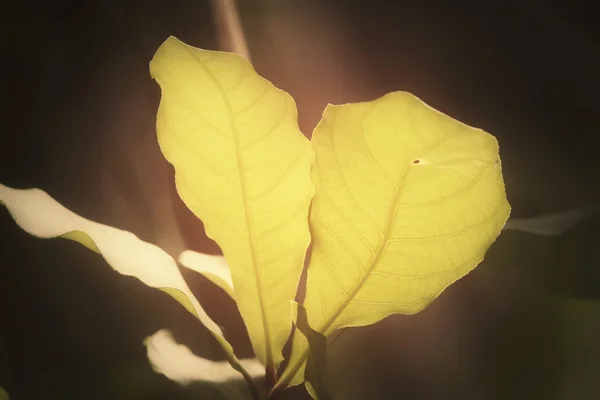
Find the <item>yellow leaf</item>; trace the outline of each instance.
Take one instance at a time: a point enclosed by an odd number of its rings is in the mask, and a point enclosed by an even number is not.
[[[180,303],[204,324],[224,349],[230,362],[249,379],[248,375],[240,366],[231,346],[224,338],[220,328],[206,313],[189,288],[172,257],[155,245],[141,240],[132,233],[88,220],[70,211],[40,189],[17,190],[0,184],[0,203],[6,206],[16,223],[24,230],[34,236],[47,239],[61,237],[76,241],[99,253],[114,270],[124,275],[134,277],[151,287],[159,289],[168,294]]]
[[[310,172],[314,157],[310,144],[298,129],[295,103],[289,95],[258,75],[247,60],[235,54],[202,50],[185,45],[171,36],[158,50],[151,63],[151,73],[161,87],[162,97],[157,118],[157,131],[162,152],[175,169],[178,193],[190,210],[204,222],[207,234],[218,243],[231,270],[237,303],[248,330],[256,356],[267,366],[267,378],[272,378],[282,359],[281,351],[290,333],[292,322],[289,301],[294,299],[309,239],[308,210],[313,191]]]
[[[370,102],[328,107],[313,136],[313,145],[316,155],[312,176],[316,189],[310,216],[313,250],[308,270],[305,305],[311,327],[327,337],[337,328],[372,324],[392,314],[413,314],[423,309],[447,287],[481,262],[486,251],[500,233],[510,213],[510,208],[506,198],[496,139],[483,131],[463,124],[431,108],[412,95],[397,91]],[[290,364],[278,382],[278,388],[302,383],[307,347],[302,335],[295,335]]]

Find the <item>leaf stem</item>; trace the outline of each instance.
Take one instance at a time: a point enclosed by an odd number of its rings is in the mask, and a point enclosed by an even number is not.
[[[250,54],[247,42],[241,22],[237,6],[235,0],[212,0],[213,13],[216,25],[219,48],[222,50],[236,53],[251,61]]]

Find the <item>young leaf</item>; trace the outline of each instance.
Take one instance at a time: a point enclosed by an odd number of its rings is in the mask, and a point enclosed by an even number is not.
[[[190,250],[184,250],[178,258],[179,263],[185,267],[201,274],[224,291],[235,301],[235,296],[231,274],[228,266],[223,256],[203,254]]]
[[[148,358],[154,370],[165,375],[169,379],[185,385],[200,382],[216,387],[227,399],[247,399],[251,398],[242,378],[231,366],[227,361],[213,361],[194,355],[189,348],[176,342],[168,330],[160,330],[145,340]],[[264,367],[257,359],[241,359],[240,363],[252,378],[258,379],[264,377]]]
[[[310,216],[313,250],[308,271],[305,304],[310,326],[327,337],[337,328],[372,324],[394,313],[412,314],[422,310],[448,286],[466,274],[482,261],[485,252],[499,234],[509,215],[510,208],[506,199],[496,139],[489,134],[461,123],[431,108],[412,95],[396,91],[370,102],[328,107],[313,136],[313,145],[316,155],[312,176],[316,189]],[[290,363],[276,386],[284,387],[302,383],[303,368],[308,352],[303,335],[295,335]]]
[[[133,276],[149,286],[164,291],[180,303],[204,324],[223,348],[230,362],[248,379],[250,378],[240,365],[231,346],[224,338],[220,328],[206,313],[192,293],[182,276],[175,261],[159,247],[141,240],[132,233],[88,220],[70,211],[40,189],[17,190],[0,184],[0,204],[4,204],[17,224],[28,233],[39,238],[52,238],[61,237],[73,240],[82,244],[101,255],[114,270],[126,276]]]
[[[235,54],[202,50],[188,46],[171,36],[159,48],[151,63],[151,73],[161,87],[162,97],[157,118],[157,130],[162,153],[175,168],[177,192],[190,210],[204,222],[207,234],[218,243],[231,270],[238,307],[247,327],[256,356],[267,366],[267,379],[273,379],[275,370],[282,360],[282,349],[289,335],[292,323],[289,302],[295,295],[309,239],[308,210],[313,191],[309,173],[314,157],[309,142],[298,129],[295,103],[289,95],[258,75],[246,59]]]

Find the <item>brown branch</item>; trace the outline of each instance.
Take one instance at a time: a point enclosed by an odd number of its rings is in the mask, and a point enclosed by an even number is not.
[[[239,15],[235,0],[212,0],[213,14],[215,18],[219,47],[221,50],[236,53],[251,61],[250,54]]]

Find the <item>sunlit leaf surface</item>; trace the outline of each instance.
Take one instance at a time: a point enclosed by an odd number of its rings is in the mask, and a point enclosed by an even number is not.
[[[312,176],[316,189],[310,216],[313,250],[309,267],[305,305],[310,326],[327,337],[337,328],[372,324],[394,313],[413,314],[425,308],[448,286],[466,274],[481,262],[486,251],[499,234],[509,215],[496,139],[483,131],[460,123],[433,109],[409,93],[395,92],[370,102],[328,107],[313,136],[313,145],[316,155]],[[302,335],[295,335],[291,361],[278,386],[302,383],[307,347]]]
[[[151,73],[161,87],[162,97],[157,118],[157,131],[162,152],[175,169],[178,193],[187,206],[204,222],[207,234],[220,245],[231,271],[236,299],[257,356],[267,367],[267,374],[272,375],[282,359],[281,351],[289,335],[292,323],[289,301],[294,298],[309,238],[308,210],[313,191],[309,173],[314,157],[309,142],[299,131],[295,103],[291,97],[257,74],[247,60],[235,54],[196,49],[170,37],[158,50],[151,63]]]

